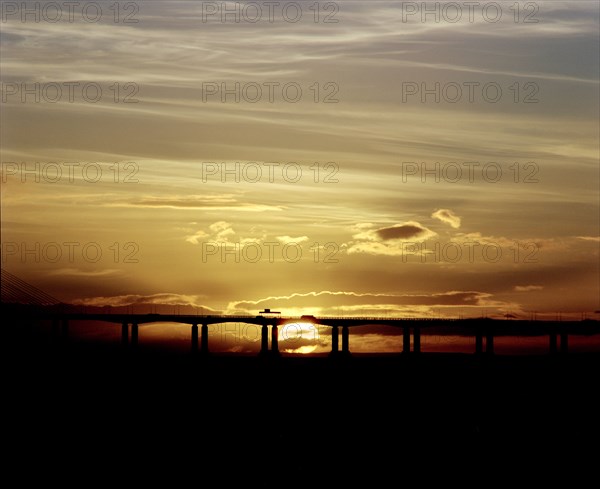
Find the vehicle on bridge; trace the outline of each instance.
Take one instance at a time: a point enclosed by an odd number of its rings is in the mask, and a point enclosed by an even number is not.
[[[259,314],[281,314],[281,312],[279,311],[272,311],[268,308],[266,308],[262,311],[259,311]]]

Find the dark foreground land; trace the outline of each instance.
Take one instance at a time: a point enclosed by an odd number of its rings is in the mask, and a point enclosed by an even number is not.
[[[511,442],[587,438],[596,444],[600,429],[598,390],[600,354],[577,354],[518,357],[429,353],[383,356],[357,356],[349,358],[305,357],[194,356],[188,354],[149,350],[133,352],[121,348],[72,344],[33,348],[22,345],[4,345],[6,421],[19,429],[22,441],[35,439],[38,446],[50,448],[57,439],[66,440],[71,447],[109,444],[116,448],[138,450],[179,445],[183,442],[240,449],[253,448],[263,440],[281,447],[296,441],[349,450],[355,443],[378,442],[406,443],[411,440],[507,440]]]

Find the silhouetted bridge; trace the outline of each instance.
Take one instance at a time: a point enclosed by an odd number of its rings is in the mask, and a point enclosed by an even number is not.
[[[132,313],[101,313],[40,311],[27,314],[29,320],[52,320],[53,328],[64,340],[68,337],[69,321],[102,321],[121,325],[121,341],[124,347],[136,348],[138,344],[139,325],[151,323],[178,323],[191,325],[191,349],[193,353],[207,354],[209,350],[209,325],[225,323],[246,323],[261,326],[261,354],[279,355],[279,328],[288,324],[305,323],[331,327],[331,355],[350,355],[350,328],[358,326],[390,326],[402,329],[402,353],[411,353],[411,334],[412,336],[412,353],[419,353],[421,349],[421,332],[428,329],[444,330],[448,334],[456,334],[475,337],[475,354],[481,354],[485,351],[488,355],[494,353],[494,337],[499,335],[530,336],[548,336],[550,353],[568,352],[568,335],[588,335],[600,333],[600,322],[591,320],[558,322],[541,321],[474,319],[392,318],[386,317],[324,317],[304,316],[298,317],[231,315],[138,314]],[[341,350],[339,341],[341,329]]]

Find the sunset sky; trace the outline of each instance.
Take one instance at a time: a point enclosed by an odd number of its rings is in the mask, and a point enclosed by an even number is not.
[[[471,23],[465,3],[460,20],[450,7],[421,19],[421,2],[343,1],[319,3],[319,22],[315,22],[314,1],[299,1],[303,13],[275,6],[271,23],[263,1],[263,18],[251,23],[256,10],[241,10],[239,22],[220,17],[218,8],[236,8],[234,2],[161,1],[122,2],[118,23],[108,1],[91,2],[104,8],[98,22],[85,21],[77,8],[70,23],[66,9],[59,22],[47,22],[53,10],[23,19],[2,1],[1,56],[2,267],[65,302],[90,305],[181,304],[208,312],[254,314],[266,306],[286,314],[465,317],[515,315],[555,318],[557,314],[599,318],[599,255],[599,4],[595,0],[522,2],[517,23],[513,2],[500,2],[503,18],[493,23],[476,7]],[[72,101],[64,83],[74,83]],[[100,86],[102,99],[92,103]]]

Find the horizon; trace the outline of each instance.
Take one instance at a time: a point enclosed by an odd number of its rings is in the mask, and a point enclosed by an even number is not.
[[[164,353],[173,352],[198,354],[199,324],[201,328],[202,356],[218,354],[307,356],[374,355],[417,353],[482,353],[485,338],[485,352],[504,355],[545,355],[558,353],[558,337],[561,353],[600,353],[600,329],[592,327],[600,323],[597,319],[563,320],[560,316],[553,321],[535,318],[521,319],[516,317],[438,318],[380,317],[289,316],[267,308],[252,315],[199,314],[199,310],[187,311],[176,305],[171,312],[161,311],[160,305],[150,304],[150,312],[141,312],[130,306],[77,306],[61,303],[11,275],[2,285],[3,298],[10,297],[13,301],[2,300],[2,310],[13,324],[31,324],[25,328],[32,335],[27,342],[46,344],[84,345],[107,348],[119,345],[123,353],[132,347],[132,352],[159,350]],[[338,351],[340,328],[342,333],[342,352]]]

